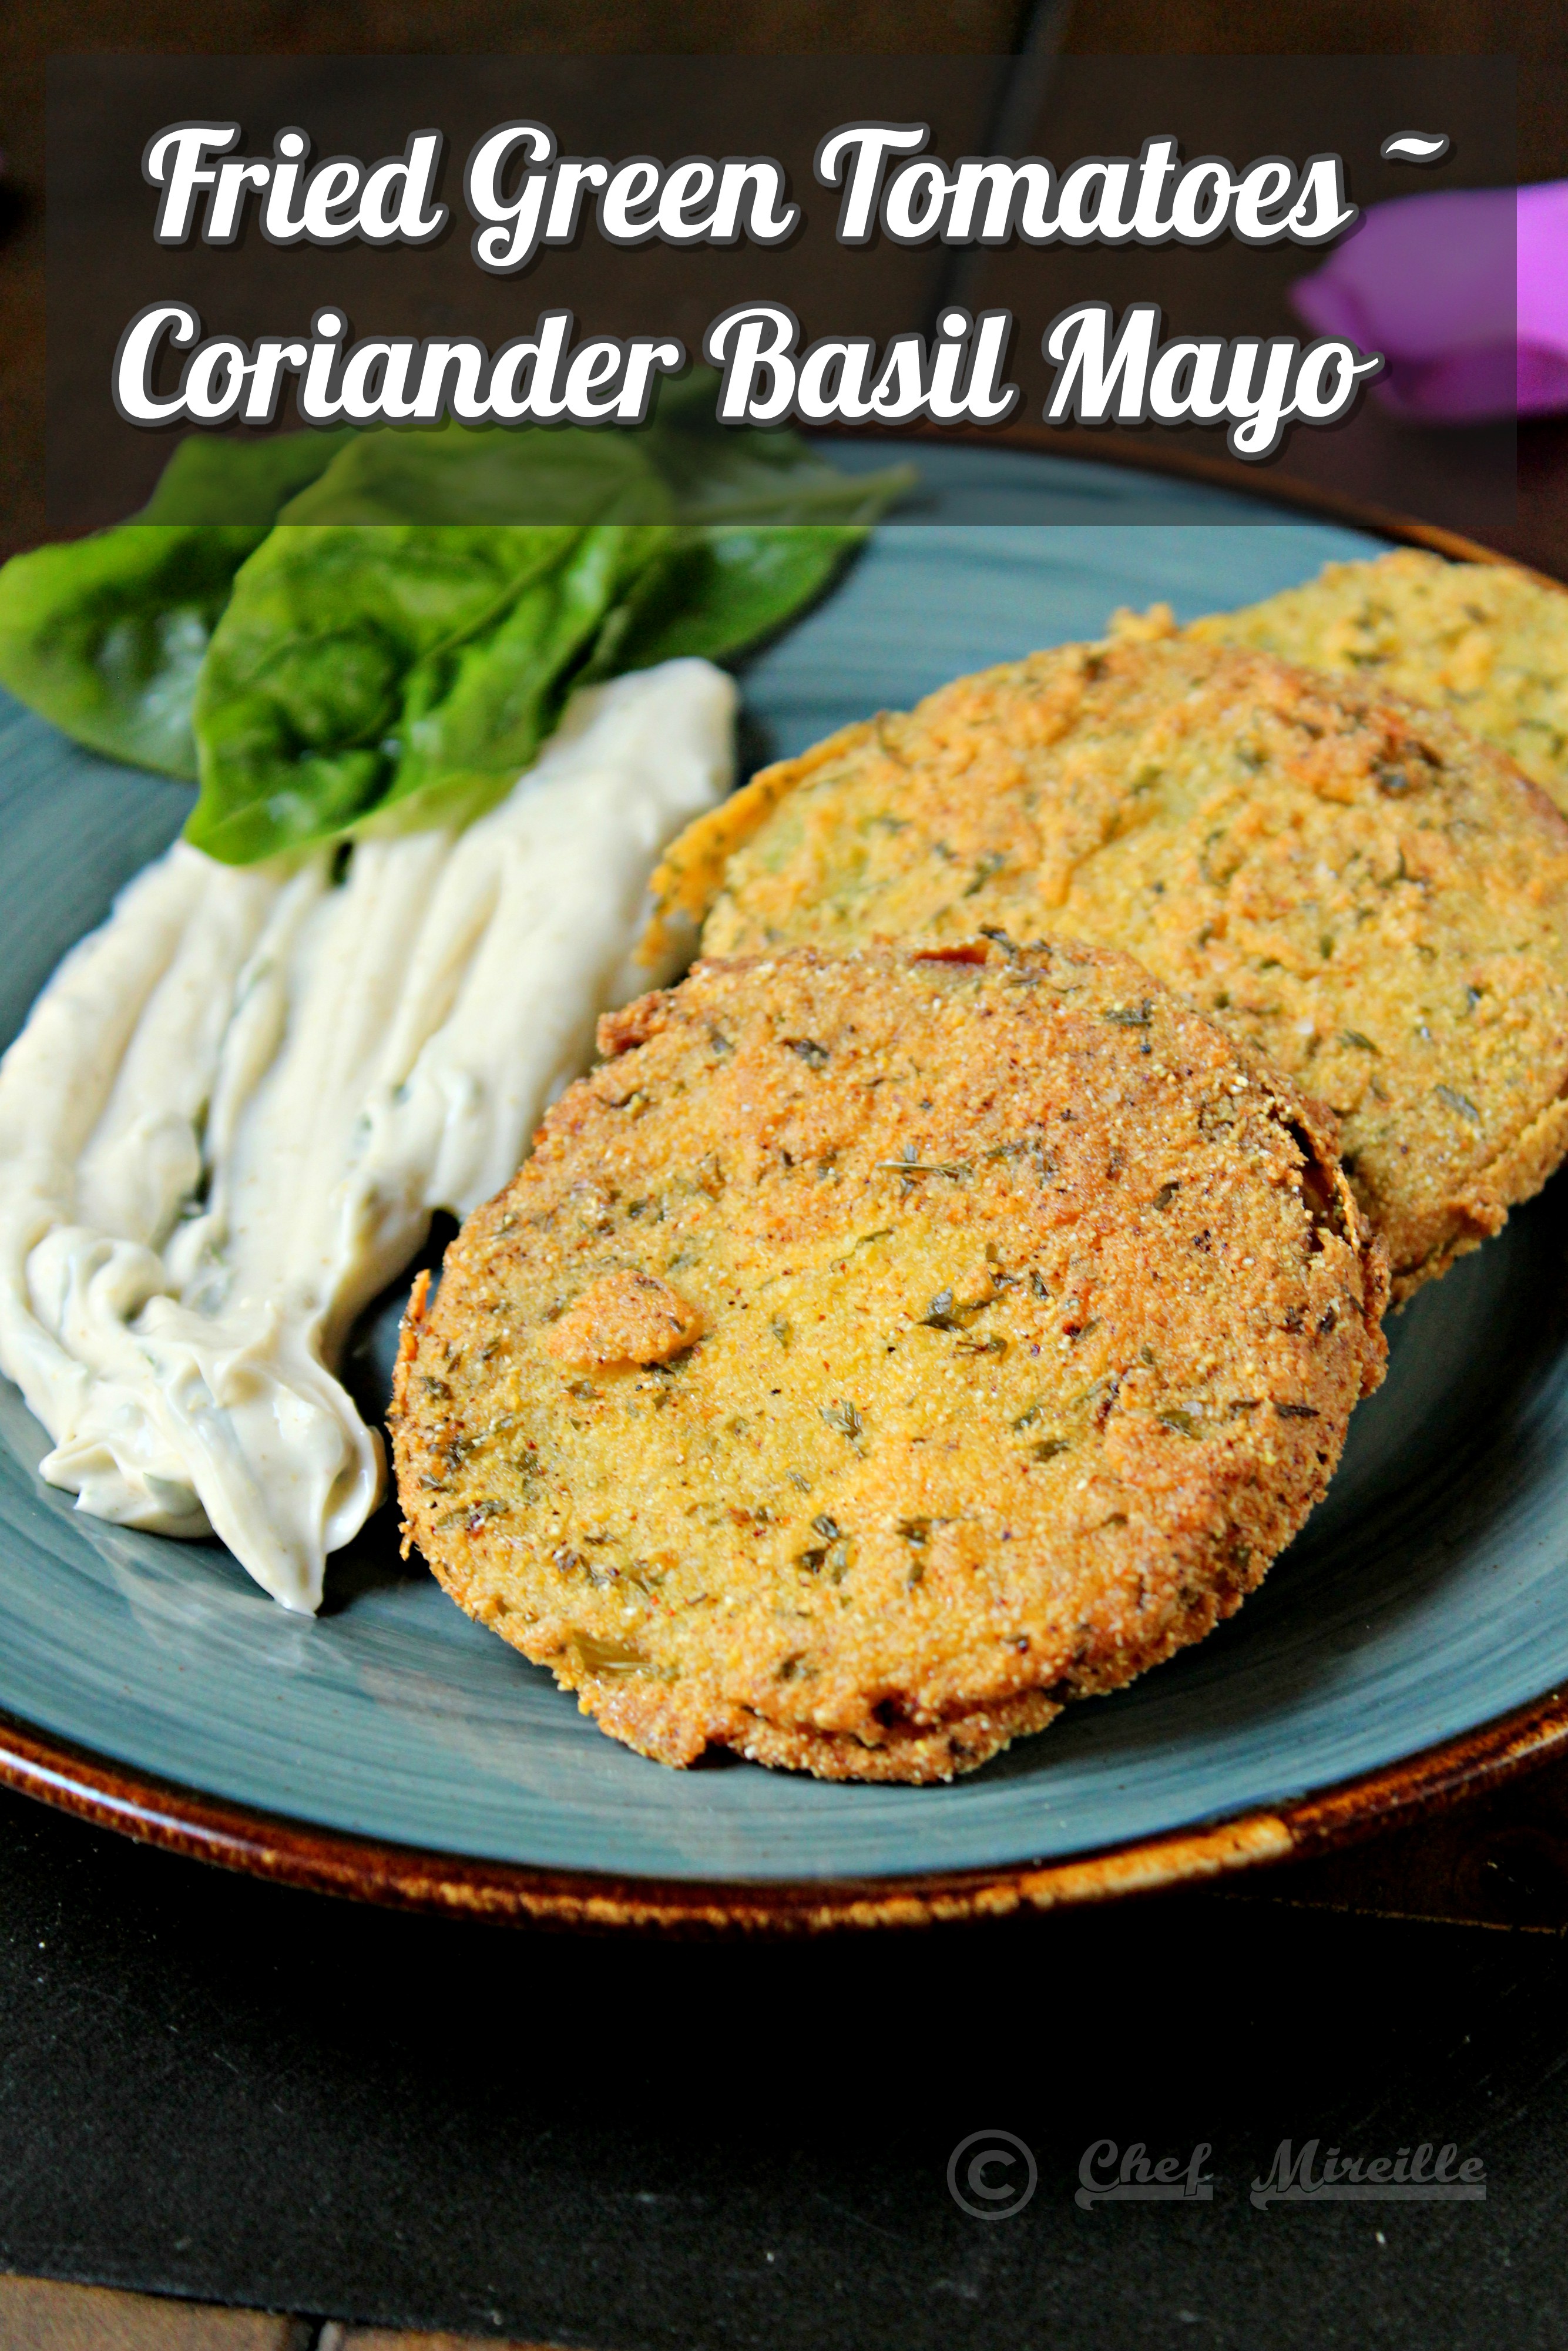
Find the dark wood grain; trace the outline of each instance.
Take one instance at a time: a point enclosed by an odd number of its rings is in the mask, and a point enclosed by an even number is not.
[[[315,2351],[319,2329],[305,2317],[229,2308],[44,2279],[0,2274],[0,2351]],[[421,2351],[418,2342],[407,2339],[404,2351]]]

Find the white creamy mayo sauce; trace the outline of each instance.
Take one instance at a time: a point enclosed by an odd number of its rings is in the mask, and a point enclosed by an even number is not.
[[[383,1448],[332,1373],[354,1317],[417,1253],[436,1209],[464,1217],[511,1178],[547,1103],[588,1063],[598,1014],[670,976],[634,961],[652,867],[678,831],[721,799],[733,779],[734,684],[708,663],[683,659],[583,694],[508,799],[466,829],[358,841],[338,879],[330,852],[288,864],[230,869],[180,841],[126,887],[107,923],[66,957],[0,1065],[0,1364],[55,1441],[41,1473],[97,1517],[171,1535],[218,1534],[261,1586],[292,1610],[319,1607],[326,1557],[357,1532],[385,1489]]]

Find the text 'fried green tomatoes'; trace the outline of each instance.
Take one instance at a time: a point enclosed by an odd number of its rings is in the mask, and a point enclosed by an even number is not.
[[[651,1757],[684,1765],[711,1745],[832,1778],[936,1780],[973,1767],[1076,1696],[1111,1689],[1206,1633],[1255,1585],[1327,1485],[1355,1401],[1382,1376],[1385,1266],[1337,1165],[1333,1117],[1125,956],[1061,942],[1030,951],[980,940],[927,953],[885,949],[713,963],[601,1024],[607,1061],[550,1111],[531,1160],[454,1243],[434,1303],[413,1301],[397,1377],[392,1431],[406,1531],[458,1603],[573,1688],[603,1729]]]

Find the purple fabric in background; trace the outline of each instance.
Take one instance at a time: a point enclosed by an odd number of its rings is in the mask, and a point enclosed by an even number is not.
[[[1385,409],[1412,423],[1460,423],[1568,409],[1568,181],[1520,189],[1423,193],[1376,205],[1323,267],[1291,288],[1293,304],[1310,328],[1385,354],[1386,364],[1372,389]]]

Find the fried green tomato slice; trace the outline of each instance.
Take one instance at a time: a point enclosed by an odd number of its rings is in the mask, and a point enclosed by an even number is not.
[[[811,940],[837,950],[874,937],[944,939],[991,928],[1019,941],[1062,933],[1124,949],[1335,1109],[1357,1197],[1388,1243],[1397,1300],[1503,1225],[1509,1206],[1536,1192],[1568,1148],[1568,824],[1538,787],[1451,719],[1260,653],[1176,638],[1064,647],[952,684],[905,715],[883,716],[769,771],[676,841],[654,887],[671,907],[707,904],[704,951],[733,956]]]
[[[1374,689],[1448,711],[1470,733],[1504,751],[1564,810],[1568,810],[1568,591],[1510,563],[1451,562],[1413,549],[1369,561],[1328,565],[1316,580],[1235,612],[1208,615],[1188,632],[1197,640],[1246,644],[1310,668],[1352,674]]]
[[[405,1327],[392,1424],[405,1531],[457,1603],[572,1688],[602,1729],[649,1757],[684,1766],[712,1747],[831,1778],[929,1782],[971,1769],[1078,1696],[1114,1689],[1231,1614],[1325,1489],[1355,1401],[1382,1377],[1385,1266],[1338,1167],[1333,1117],[1126,958],[1071,943],[1016,952],[982,941],[923,954],[890,948],[711,963],[601,1024],[606,1061],[549,1112],[530,1161],[454,1242],[434,1304],[416,1292]]]

